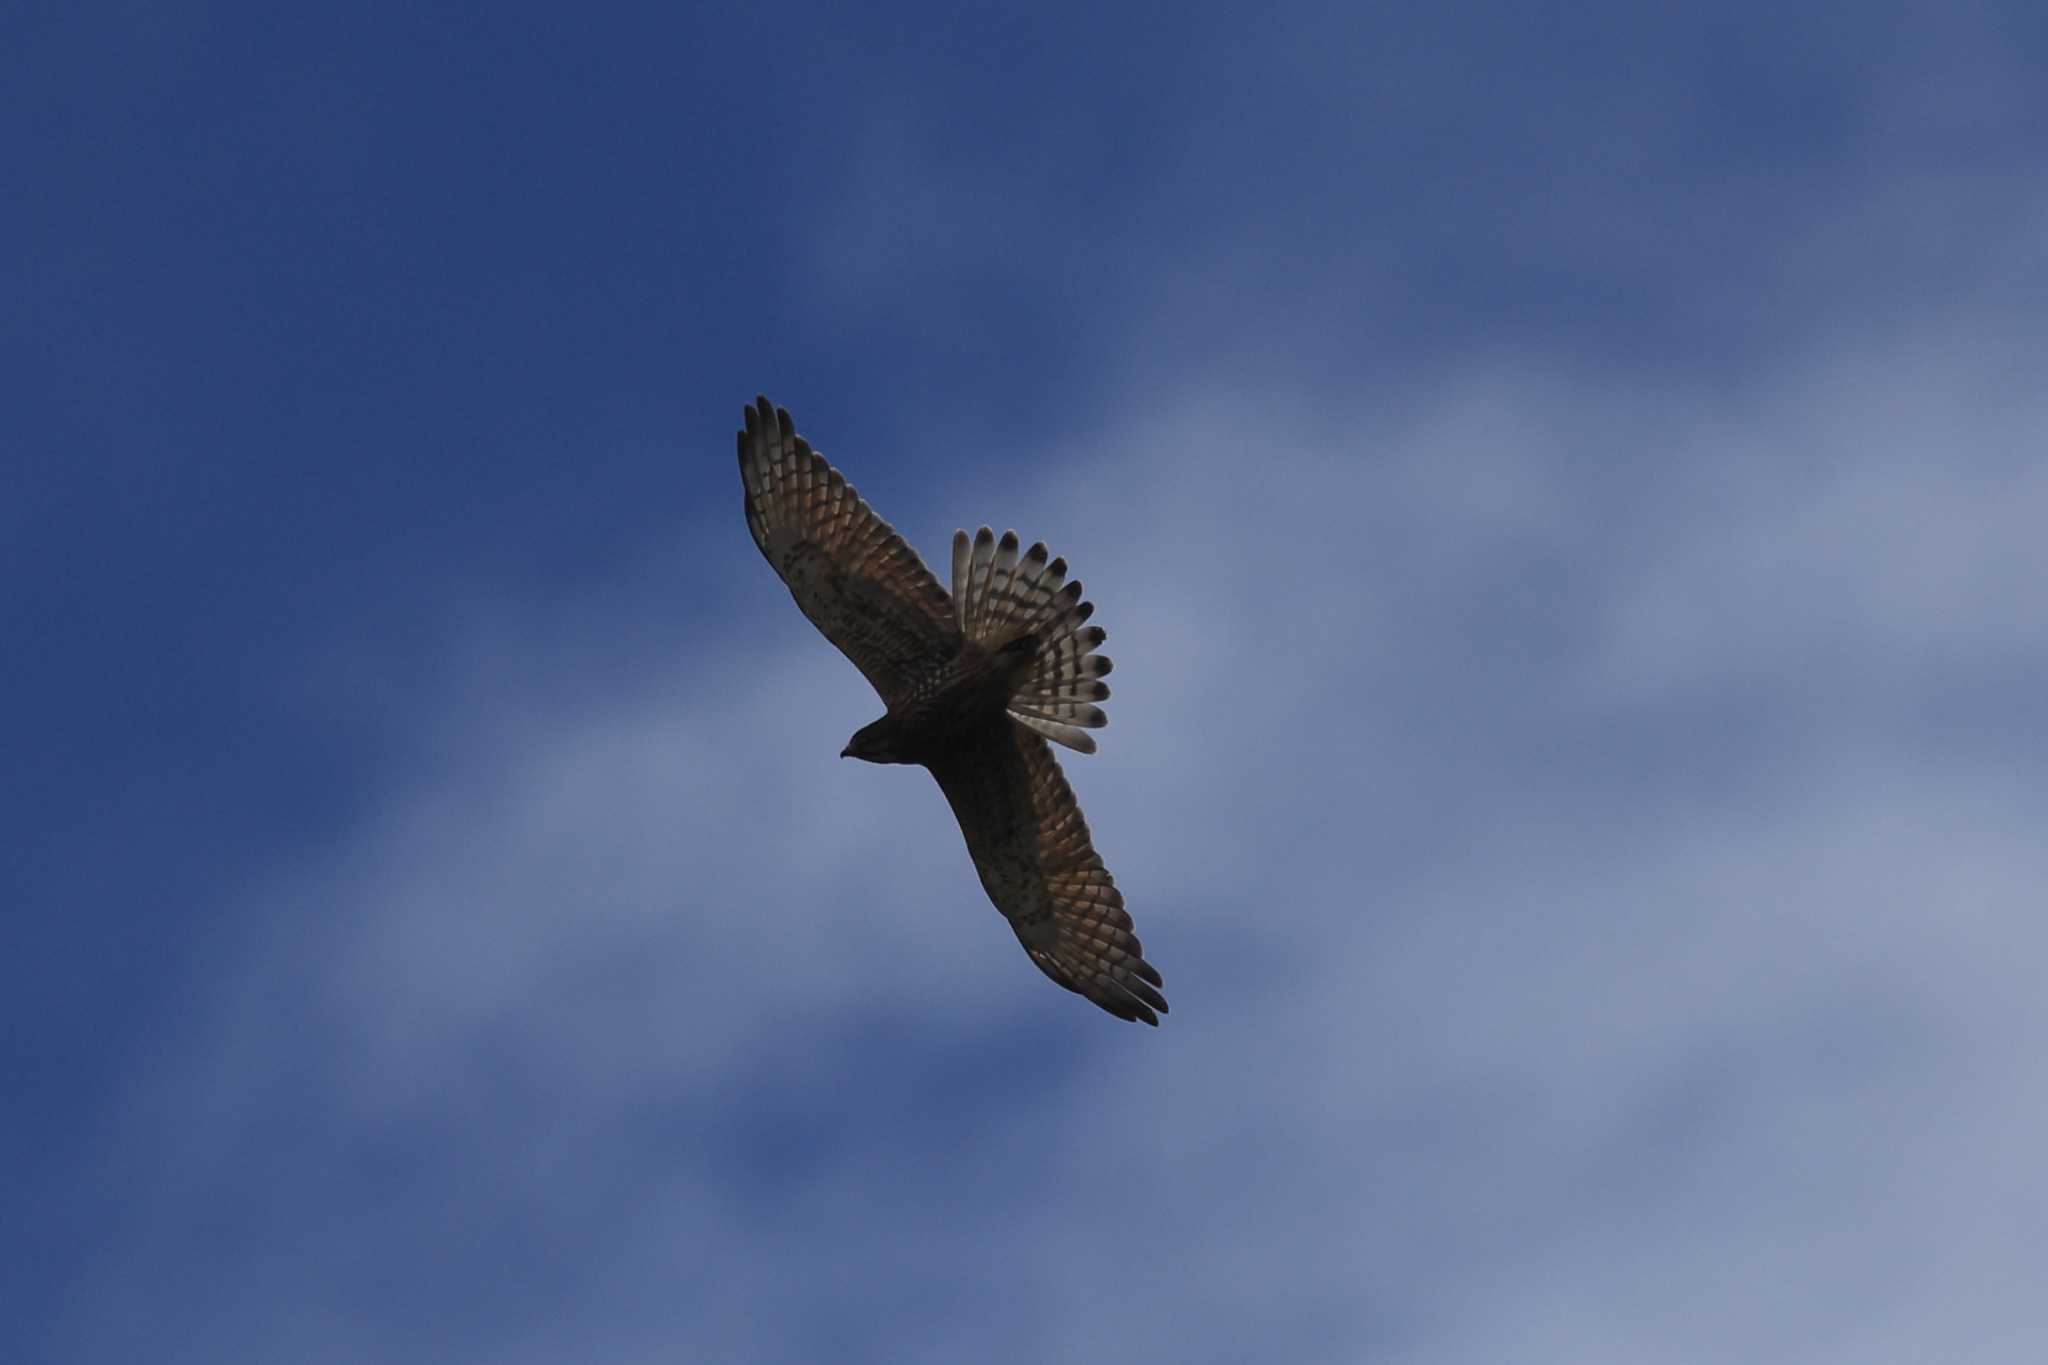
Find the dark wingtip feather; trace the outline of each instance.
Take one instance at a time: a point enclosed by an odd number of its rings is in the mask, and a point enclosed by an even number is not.
[[[1101,983],[1095,991],[1087,992],[1087,998],[1107,1012],[1125,1021],[1136,1023],[1141,1022],[1157,1028],[1159,1021],[1154,1011],[1139,999],[1122,993],[1113,983]]]
[[[1135,978],[1121,984],[1136,997],[1150,1007],[1162,1013],[1169,1012],[1167,1004],[1162,994],[1156,989],[1141,979]]]

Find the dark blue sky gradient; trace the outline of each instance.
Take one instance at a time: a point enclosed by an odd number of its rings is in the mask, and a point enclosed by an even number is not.
[[[1288,520],[1304,459],[1395,470],[1331,433],[1418,440],[1414,488],[1468,447],[1543,446],[1578,529],[1515,533],[1455,575],[1432,568],[1484,514],[1403,539],[1404,512],[1331,561],[1391,598],[1383,625],[1457,647],[1391,659],[1363,631],[1355,656],[1276,616],[1269,667],[1358,679],[1417,749],[1272,727],[1277,751],[1426,773],[1441,791],[1339,784],[1331,800],[1390,889],[1429,880],[1472,805],[1452,781],[1513,769],[1573,839],[1572,799],[1651,823],[1810,786],[1788,766],[1868,681],[1875,732],[1946,762],[2038,773],[2041,691],[2011,682],[2043,656],[2018,624],[1961,642],[1940,623],[1900,644],[1879,606],[1758,627],[1760,665],[1636,703],[1598,689],[1610,596],[1698,568],[1678,551],[1841,489],[1861,466],[1789,390],[1880,408],[1868,430],[1928,438],[1900,468],[1933,481],[1968,412],[2018,452],[2039,377],[2042,264],[2048,25],[2033,6],[1451,6],[811,7],[25,6],[0,22],[1,696],[6,1122],[0,1312],[30,1360],[129,1338],[81,1329],[109,1264],[184,1287],[163,1359],[260,1359],[292,1338],[236,1329],[231,1276],[267,1238],[324,1250],[274,1269],[316,1283],[380,1358],[490,1358],[505,1339],[558,1344],[555,1306],[602,1304],[608,1235],[637,1192],[598,1179],[576,1221],[518,1202],[468,1157],[497,1100],[418,1106],[324,1165],[348,1109],[297,958],[277,963],[275,1013],[245,1004],[276,921],[341,901],[267,902],[283,882],[336,880],[421,785],[492,792],[491,739],[600,715],[672,677],[720,707],[787,684],[752,671],[807,642],[742,533],[729,447],[742,402],[767,390],[938,565],[934,527],[1013,517],[1029,537],[1080,536],[1079,500],[1043,491],[1065,459],[1097,525],[1161,544],[1199,498],[1235,511],[1250,601],[1304,604],[1324,542]],[[799,1243],[820,1233],[795,1189],[860,1222],[848,1181],[939,1204],[993,1176],[979,1146],[1100,1081],[1099,1022],[1050,989],[1020,998],[1056,1019],[925,1022],[899,983],[824,1019],[812,1081],[758,1090],[731,1079],[632,1117],[618,1170],[673,1147],[730,1173],[726,1214]],[[210,1187],[137,1136],[183,1124],[147,1087],[197,1054],[229,995],[307,1049],[241,1100],[262,1165]],[[1226,1321],[1154,1337],[1165,1356],[1270,1344],[1273,1359],[1464,1359],[1395,1275],[1353,1287],[1373,1326],[1302,1286],[1293,1336]],[[925,1300],[885,1258],[873,1283],[782,1290],[787,1351],[853,1359],[945,1358],[946,1344],[894,1331]],[[2026,622],[2028,552],[1955,511],[2025,466],[2007,461],[1907,525],[1953,528],[1925,577]],[[1469,1116],[1447,1095],[1357,1138],[1387,1169],[1371,1190],[1420,1239],[1445,1215],[1402,1182],[1404,1161],[1453,1161]],[[1831,997],[1776,1055],[1846,1076],[1918,1045]],[[1221,912],[1179,932],[1182,962],[1236,963],[1251,1000],[1285,991],[1296,949]],[[1124,436],[1253,434],[1162,488]],[[1430,446],[1419,413],[1454,406],[1476,372],[1531,400]],[[1257,850],[1327,888],[1330,829],[1275,821]],[[1918,427],[1883,415],[1926,344],[1954,401]],[[1173,779],[1088,767],[1109,794],[1230,782],[1231,747]],[[1653,1185],[1658,1143],[1701,1139],[1687,1083],[1637,1137]],[[894,773],[843,773],[851,789],[929,823],[937,798]],[[1179,1206],[1137,1211],[1189,1247],[1238,1235]],[[1822,536],[1847,597],[1882,543]],[[1567,857],[1518,824],[1488,867]],[[855,712],[859,680],[826,652],[816,674]],[[609,1148],[567,1137],[564,1169],[604,1168]],[[928,1294],[968,1304],[986,1287],[966,1270]],[[1148,604],[1127,597],[1103,618],[1145,632]],[[1139,916],[1150,944],[1176,943],[1171,910]],[[1164,1272],[1136,1297],[1166,1313],[1180,1293]],[[1015,955],[997,924],[974,922],[988,954]],[[731,982],[737,1008],[792,1009]]]

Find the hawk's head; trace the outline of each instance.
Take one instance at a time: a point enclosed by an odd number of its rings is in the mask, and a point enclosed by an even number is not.
[[[851,757],[875,763],[907,763],[912,761],[902,750],[900,743],[900,729],[891,715],[885,715],[855,733],[842,751],[841,757]]]

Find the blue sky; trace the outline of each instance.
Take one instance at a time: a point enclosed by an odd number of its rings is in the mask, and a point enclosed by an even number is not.
[[[525,9],[31,6],[3,21],[0,498],[7,730],[0,1329],[19,1360],[1925,1361],[2030,1359],[2048,1250],[2048,1005],[2042,1004],[2048,681],[2048,25],[2028,6],[1281,6],[1172,9]],[[1175,1005],[1160,1031],[1127,1028],[1040,979],[986,901],[933,783],[835,757],[879,704],[792,608],[740,523],[731,429],[765,390],[935,564],[956,525],[1045,538],[1089,585],[1118,667],[1102,753],[1066,765]]]

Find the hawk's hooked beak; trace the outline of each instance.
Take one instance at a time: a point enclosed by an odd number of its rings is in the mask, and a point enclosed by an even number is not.
[[[851,753],[851,747],[850,745],[842,750],[840,757],[844,758],[852,756]]]

